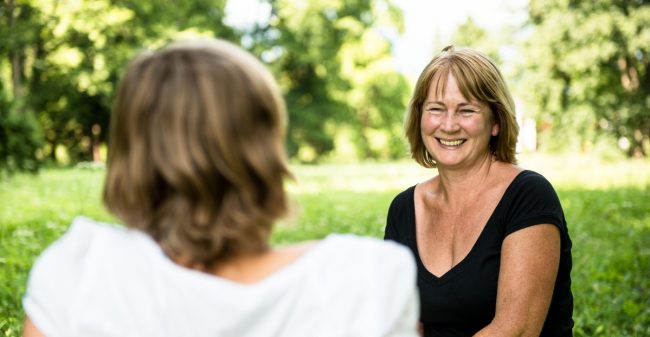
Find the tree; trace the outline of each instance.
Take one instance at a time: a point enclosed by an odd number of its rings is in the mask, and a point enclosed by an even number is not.
[[[141,49],[158,47],[185,34],[215,36],[230,40],[238,40],[270,65],[284,90],[290,113],[289,151],[305,161],[314,161],[333,150],[337,132],[347,128],[355,139],[362,156],[391,157],[397,152],[395,144],[376,140],[394,138],[397,123],[403,113],[406,89],[405,80],[390,67],[390,42],[380,31],[401,26],[401,14],[388,0],[322,1],[267,0],[273,11],[268,21],[251,31],[238,32],[224,24],[226,0],[176,0],[169,2],[149,0],[101,0],[85,1],[7,0],[0,4],[0,73],[4,87],[0,87],[0,100],[3,106],[0,136],[25,146],[19,151],[7,145],[0,148],[0,161],[18,163],[37,163],[41,160],[62,161],[60,148],[72,163],[83,160],[98,160],[100,144],[106,143],[108,124],[115,86],[126,63]],[[16,161],[18,152],[29,157],[27,161]],[[18,133],[16,123],[24,124]]]
[[[618,144],[630,156],[647,156],[650,146],[650,77],[649,69],[650,51],[650,2],[642,0],[629,1],[615,0],[581,1],[571,0],[530,0],[530,24],[534,31],[525,49],[527,62],[522,70],[522,81],[526,86],[523,91],[536,111],[539,128],[543,136],[542,143],[551,148],[559,148],[571,143],[586,151],[603,139],[610,139]]]
[[[366,158],[392,159],[404,156],[409,151],[403,141],[402,124],[411,89],[406,77],[396,72],[390,52],[391,44],[374,29],[370,29],[363,32],[360,38],[345,44],[340,51],[342,63],[342,77],[350,83],[350,88],[346,93],[346,99],[353,112],[349,121],[353,138],[359,157]]]
[[[478,50],[489,56],[495,63],[499,64],[503,63],[499,55],[499,48],[504,45],[503,41],[498,40],[496,36],[485,29],[477,25],[475,21],[470,17],[467,17],[467,19],[457,27],[452,39],[454,44],[458,47],[470,47]],[[510,38],[509,34],[505,34],[505,32],[501,32],[498,36]]]
[[[375,30],[379,25],[397,27],[401,26],[401,13],[388,1],[364,1],[321,0],[305,1],[271,0],[272,13],[268,21],[254,28],[247,36],[252,40],[251,49],[266,61],[276,74],[285,93],[290,117],[288,147],[291,154],[304,161],[315,161],[332,151],[335,146],[335,134],[345,128],[351,129],[361,150],[361,157],[378,156],[378,152],[368,150],[368,129],[389,130],[392,136],[396,118],[401,121],[404,108],[405,80],[392,69],[377,65],[390,58],[390,45],[386,37],[379,35]],[[361,91],[360,87],[382,86],[384,78],[393,90],[377,90]],[[380,108],[376,107],[377,99],[384,99],[396,103]],[[385,77],[374,76],[375,84],[368,82],[375,71],[382,71]],[[368,45],[370,39],[380,46],[369,52]],[[376,113],[393,106],[392,116],[385,120],[388,112]],[[375,114],[377,118],[370,119],[369,114]]]
[[[38,22],[38,11],[30,1],[20,1],[8,0],[0,4],[0,76],[0,170],[12,171],[17,170],[25,170],[34,171],[38,169],[37,152],[42,143],[42,136],[34,115],[33,111],[27,103],[25,97],[25,85],[24,81],[27,58],[25,47],[33,42],[36,36],[30,28]]]
[[[36,156],[37,151],[42,144],[42,137],[39,126],[37,121],[31,113],[24,111],[20,105],[16,104],[10,104],[5,98],[1,87],[0,90],[0,119],[0,172],[5,171],[11,172],[20,170],[36,172],[40,166]]]
[[[157,47],[184,32],[196,34],[215,35],[231,40],[236,38],[235,32],[223,24],[225,0],[177,0],[170,2],[125,0],[63,1],[35,0],[9,0],[1,5],[0,18],[7,23],[0,28],[3,43],[0,47],[0,69],[9,69],[12,84],[7,89],[11,110],[23,119],[3,117],[0,121],[28,120],[29,112],[37,116],[41,133],[30,133],[36,135],[42,134],[47,145],[39,150],[43,156],[59,162],[57,148],[64,147],[72,161],[98,159],[99,145],[106,141],[109,116],[115,84],[126,62],[141,49]],[[19,143],[19,134],[4,132],[6,136]],[[23,143],[39,146],[36,141]]]

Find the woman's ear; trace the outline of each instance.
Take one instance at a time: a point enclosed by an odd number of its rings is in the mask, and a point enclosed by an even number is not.
[[[499,125],[498,123],[494,123],[494,125],[492,127],[491,134],[492,136],[496,136],[498,135],[500,130]]]

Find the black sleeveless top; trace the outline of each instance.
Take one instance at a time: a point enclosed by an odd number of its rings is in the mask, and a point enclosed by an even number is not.
[[[506,236],[522,228],[545,223],[556,225],[561,231],[561,253],[558,273],[548,314],[540,336],[545,337],[561,337],[572,336],[573,318],[573,298],[570,287],[571,283],[570,273],[572,268],[571,243],[559,198],[550,183],[541,175],[532,171],[522,171],[508,187],[468,255],[449,271],[440,277],[435,276],[426,269],[418,254],[415,232],[414,185],[395,197],[389,208],[385,233],[385,239],[399,242],[409,247],[415,256],[418,266],[418,286],[420,294],[421,308],[420,319],[424,327],[425,336],[471,336],[490,323],[495,315],[496,297],[502,243]]]

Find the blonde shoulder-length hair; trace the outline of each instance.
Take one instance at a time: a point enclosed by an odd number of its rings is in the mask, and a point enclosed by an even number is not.
[[[499,134],[491,138],[489,145],[489,151],[495,155],[497,160],[509,163],[516,163],[516,143],[519,130],[515,117],[515,104],[501,73],[497,67],[485,54],[470,48],[455,48],[449,45],[439,54],[434,57],[421,73],[416,84],[405,119],[405,135],[409,143],[411,156],[416,162],[425,167],[432,168],[436,167],[436,162],[429,154],[422,139],[420,127],[423,107],[431,86],[435,85],[434,90],[439,93],[443,93],[447,82],[448,74],[452,74],[456,80],[462,94],[468,99],[476,100],[486,104],[490,107],[493,114],[492,118],[499,125]]]
[[[107,173],[103,195],[105,204],[126,226],[139,229],[151,235],[170,257],[182,258],[187,264],[208,267],[235,255],[266,250],[273,221],[287,214],[288,202],[284,187],[284,179],[290,176],[284,146],[286,119],[285,105],[275,80],[261,62],[244,50],[228,42],[214,39],[174,42],[161,50],[137,56],[128,66],[120,84],[111,121]]]

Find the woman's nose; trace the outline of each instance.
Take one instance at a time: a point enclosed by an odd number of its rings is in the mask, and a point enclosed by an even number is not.
[[[449,132],[454,132],[459,130],[460,129],[456,114],[452,111],[447,111],[442,117],[440,129],[441,127],[442,131]]]

